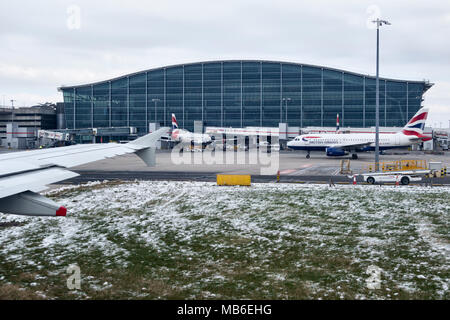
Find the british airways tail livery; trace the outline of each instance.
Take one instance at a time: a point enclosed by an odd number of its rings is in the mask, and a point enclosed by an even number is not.
[[[354,134],[307,134],[298,136],[287,144],[288,147],[295,150],[303,150],[308,152],[306,158],[310,158],[310,151],[325,151],[327,156],[343,156],[348,155],[351,151],[353,160],[358,158],[356,152],[371,151],[375,149],[375,133],[356,133]],[[428,113],[428,108],[421,108],[410,120],[401,131],[394,134],[379,134],[379,142],[380,150],[384,150],[394,148],[408,147],[408,146],[430,140],[431,137],[423,135],[424,128]]]
[[[428,109],[424,108],[421,108],[416,114],[407,124],[403,129],[401,132],[405,135],[408,136],[414,136],[420,138],[429,138],[431,137],[423,136],[423,132],[428,113]],[[430,139],[425,139],[428,140]]]
[[[172,130],[178,129],[178,124],[176,119],[175,114],[172,114]]]
[[[339,114],[337,114],[336,130],[336,133],[340,132],[339,131],[339,126],[340,128],[339,121]]]

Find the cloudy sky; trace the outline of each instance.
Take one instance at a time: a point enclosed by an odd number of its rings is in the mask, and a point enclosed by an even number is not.
[[[26,106],[38,103],[63,101],[62,94],[56,91],[58,86],[88,83],[151,68],[180,63],[222,59],[266,59],[323,65],[371,75],[375,75],[376,33],[370,21],[379,16],[390,21],[393,25],[383,27],[381,34],[380,75],[386,77],[411,80],[428,80],[436,85],[426,93],[424,104],[430,108],[429,125],[448,127],[450,116],[450,0],[398,0],[394,1],[336,0],[226,0],[154,1],[130,0],[124,1],[46,0],[34,1],[16,0],[0,2],[0,104],[10,105],[13,98],[16,106]]]

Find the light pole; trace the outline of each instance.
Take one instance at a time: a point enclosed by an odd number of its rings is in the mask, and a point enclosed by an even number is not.
[[[376,65],[376,124],[375,145],[375,171],[378,172],[379,170],[379,29],[383,24],[390,25],[392,24],[388,22],[388,21],[377,18],[376,20],[372,21],[372,22],[377,24],[377,42]]]
[[[206,113],[208,105],[208,100],[205,100],[205,104],[203,109],[202,107],[202,122],[204,126],[205,120],[206,118],[207,120],[207,111]]]
[[[11,100],[10,99],[12,108],[11,115],[11,121],[13,124],[14,120],[14,101],[17,101],[12,99]]]
[[[166,103],[167,103],[165,99],[164,101],[164,118],[163,116],[164,120],[164,126],[166,126],[166,120],[167,114],[166,109]],[[170,106],[168,105],[167,105],[168,108]]]
[[[155,104],[155,124],[157,121],[157,103],[162,100],[154,98],[153,100],[152,98],[152,102],[156,103]]]
[[[285,105],[286,111],[285,109],[286,119],[286,124],[288,120],[287,121],[288,115],[288,101],[291,101],[291,98],[283,98],[283,101],[285,101]],[[279,121],[282,122],[282,120]],[[281,114],[280,117],[281,119]]]

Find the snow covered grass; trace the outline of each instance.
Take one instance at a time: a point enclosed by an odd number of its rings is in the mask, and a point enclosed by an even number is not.
[[[442,187],[341,186],[281,184],[254,184],[250,187],[219,187],[212,183],[135,181],[126,183],[110,182],[96,182],[88,185],[64,187],[50,191],[47,195],[68,208],[68,216],[64,218],[43,218],[0,215],[0,298],[61,299],[322,299],[449,299],[450,259],[450,189]],[[81,290],[69,290],[66,285],[67,277],[66,268],[76,263],[81,269]],[[381,268],[381,289],[367,289],[368,266]]]

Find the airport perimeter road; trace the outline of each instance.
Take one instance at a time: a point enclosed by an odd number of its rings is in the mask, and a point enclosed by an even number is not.
[[[138,179],[139,180],[155,180],[178,181],[193,181],[216,182],[216,174],[221,172],[185,172],[163,171],[81,171],[77,170],[80,176],[65,181],[64,184],[76,184],[85,183],[90,181],[115,180],[123,180],[125,181]],[[300,175],[296,176],[288,175],[280,175],[280,183],[322,183],[349,184],[353,182],[352,178],[344,175],[331,176],[329,175]],[[428,185],[431,183],[434,185],[450,185],[450,176],[440,178],[424,179],[420,182],[411,182],[411,185]],[[277,175],[252,175],[252,182],[258,183],[277,182]],[[357,183],[363,183],[363,176],[357,176]],[[388,185],[394,183],[385,183]]]
[[[82,175],[67,181],[71,183],[79,183],[96,180],[110,180],[114,179],[127,180],[139,179],[144,180],[197,181],[216,181],[216,174],[251,174],[253,182],[273,182],[277,181],[276,171],[269,175],[263,175],[261,171],[262,166],[245,163],[215,164],[209,165],[204,163],[180,164],[175,164],[170,151],[157,151],[157,163],[155,167],[147,167],[136,155],[128,155],[99,161],[72,169]],[[271,161],[275,162],[280,173],[280,182],[301,183],[329,183],[330,179],[334,183],[351,183],[352,179],[345,175],[340,174],[340,165],[342,158],[330,158],[325,156],[323,152],[311,152],[311,159],[306,159],[303,152],[281,151],[283,152],[271,154]],[[443,166],[450,166],[450,157],[448,153],[443,155],[432,155],[421,152],[405,152],[405,150],[400,150],[391,154],[381,155],[381,161],[387,161],[417,159],[442,162]],[[355,175],[364,171],[365,166],[373,161],[373,153],[359,153],[359,160],[351,160],[350,168]],[[434,184],[450,184],[450,177],[432,179]],[[363,178],[359,175],[357,182],[362,184]],[[428,178],[418,184],[430,183]],[[190,152],[186,155],[194,157],[194,153]],[[230,152],[235,155],[237,160],[238,153]],[[240,155],[248,155],[244,151]]]

